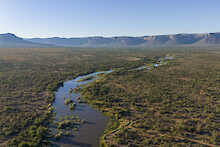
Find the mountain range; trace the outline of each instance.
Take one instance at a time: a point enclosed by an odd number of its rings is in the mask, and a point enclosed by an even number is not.
[[[185,34],[163,35],[148,36],[134,37],[94,37],[72,38],[62,38],[58,37],[46,38],[32,38],[26,39],[18,37],[16,35],[9,33],[5,34],[0,34],[0,48],[7,47],[61,47],[150,47],[167,46],[190,45],[196,46],[211,45],[220,45],[220,33],[214,33],[194,34]]]
[[[38,43],[31,42],[24,39],[16,36],[16,35],[9,33],[5,34],[0,34],[0,48],[13,48],[28,47],[48,47],[52,45],[49,45]]]

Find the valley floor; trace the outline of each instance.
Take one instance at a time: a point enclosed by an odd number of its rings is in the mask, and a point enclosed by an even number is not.
[[[176,54],[177,58],[166,65],[150,70],[146,69],[135,71],[120,70],[109,75],[102,80],[95,82],[84,88],[81,92],[83,96],[90,103],[111,117],[112,121],[109,125],[108,129],[102,139],[102,143],[111,146],[197,146],[208,146],[212,147],[220,145],[220,96],[220,52],[215,52],[203,53],[196,52],[188,54]]]
[[[100,141],[103,146],[188,146],[220,146],[220,96],[220,52],[218,48],[212,49],[176,48],[168,49],[125,49],[121,50],[117,49],[98,49],[54,48],[50,49],[42,48],[41,49],[33,48],[31,49],[0,49],[0,147],[7,143],[7,146],[49,146],[51,137],[48,127],[53,117],[51,105],[54,100],[54,91],[65,81],[81,75],[99,70],[103,70],[116,69],[113,73],[106,75],[102,79],[92,83],[82,89],[81,94],[85,100],[111,118],[108,127]],[[175,59],[164,65],[157,68],[137,70],[130,70],[143,65],[150,65],[168,54],[175,55]]]

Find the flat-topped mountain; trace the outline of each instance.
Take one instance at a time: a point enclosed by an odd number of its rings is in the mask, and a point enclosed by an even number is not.
[[[189,34],[185,34],[163,35],[150,36],[132,37],[94,37],[72,38],[62,38],[58,37],[46,38],[37,38],[25,39],[18,37],[13,34],[7,33],[9,34],[0,34],[0,47],[47,47],[51,46],[74,47],[150,47],[167,46],[190,45],[196,46],[211,45],[220,45],[220,33]]]
[[[183,45],[213,45],[217,44],[220,45],[220,33],[208,33],[206,34],[185,34],[165,35],[150,36],[134,37],[95,37],[75,38],[61,38],[57,37],[51,38],[37,38],[27,39],[27,40],[35,43],[50,44],[61,46],[68,46],[73,47],[77,46],[94,47],[100,46],[113,47],[113,46],[118,47],[142,46],[144,47],[151,46],[149,47],[158,46],[162,46]]]

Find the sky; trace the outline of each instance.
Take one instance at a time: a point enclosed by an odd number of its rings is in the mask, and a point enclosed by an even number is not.
[[[134,36],[157,35],[164,34],[187,33],[197,33],[220,32],[220,0],[0,0],[0,34],[9,32],[25,38],[40,37],[75,37],[98,36]]]

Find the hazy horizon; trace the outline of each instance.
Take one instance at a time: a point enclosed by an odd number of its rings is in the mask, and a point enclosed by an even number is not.
[[[161,34],[149,35],[147,34],[139,36],[134,36],[122,35],[108,36],[109,35],[105,36],[96,35],[84,36],[66,36],[68,37],[64,36],[55,36],[41,37],[42,36],[36,37],[23,37],[16,34],[12,32],[8,32],[0,33],[1,34],[13,34],[18,37],[24,38],[24,39],[39,38],[45,39],[48,38],[57,38],[55,37],[60,38],[82,38],[97,37],[111,38],[114,37],[137,37],[152,36],[158,36],[169,35],[184,34],[201,34],[216,33],[220,33],[220,31],[215,31],[217,32],[201,32],[193,33],[195,32],[189,33],[191,32],[185,33],[175,33]]]
[[[0,27],[0,34],[7,33],[12,33],[24,38],[29,38],[66,37],[82,37],[101,36],[105,37],[120,36],[132,36],[161,35],[185,33],[201,33],[220,32],[220,26],[216,25],[220,23],[218,18],[220,1],[216,0],[207,1],[203,0],[199,1],[193,1],[189,0],[183,1],[168,0],[168,1],[159,0],[155,1],[151,0],[147,1],[143,0],[135,1],[109,0],[111,1],[96,0],[92,1],[88,0],[79,1],[81,0],[67,0],[61,1],[55,0],[51,2],[50,0],[40,0],[36,1],[24,0],[22,2],[18,0],[2,0],[0,7],[3,13],[0,14],[0,18],[1,22]]]

